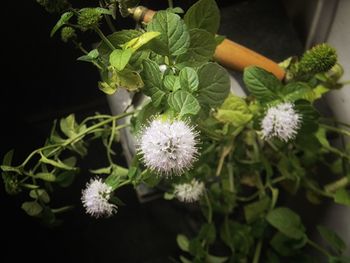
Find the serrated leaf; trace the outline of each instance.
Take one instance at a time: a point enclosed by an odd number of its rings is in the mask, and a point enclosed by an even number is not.
[[[110,64],[114,67],[119,71],[122,71],[128,63],[133,53],[134,52],[130,49],[120,50],[122,49],[114,49],[110,55],[109,60]]]
[[[305,229],[301,222],[299,215],[298,215],[290,209],[285,207],[278,207],[271,211],[267,214],[266,219],[272,226],[276,228],[282,233],[288,237],[294,239],[299,239],[303,238],[304,235],[305,237]]]
[[[143,65],[142,78],[145,84],[144,93],[149,96],[150,96],[152,100],[152,104],[157,107],[160,105],[165,95],[165,92],[163,91],[161,73],[158,65],[156,62],[149,60],[144,60]]]
[[[209,106],[214,107],[221,105],[228,95],[230,88],[230,81],[229,76],[226,70],[222,67],[215,63],[207,63],[198,70],[199,85],[198,88],[198,98],[199,102]]]
[[[199,0],[187,11],[184,17],[185,22],[190,29],[194,28],[198,28],[203,29],[215,34],[218,30],[220,22],[220,12],[215,0]]]
[[[193,68],[186,67],[182,69],[181,70],[179,74],[179,79],[181,86],[181,88],[186,90],[192,93],[193,92],[197,90],[199,83],[198,76],[196,72]]]
[[[307,99],[309,93],[312,91],[310,85],[309,87],[306,83],[300,82],[293,82],[288,84],[282,88],[281,93],[285,101],[289,101],[293,102],[300,99]]]
[[[45,203],[49,203],[50,202],[50,198],[47,192],[45,191],[47,190],[41,189],[37,189],[35,190],[31,190],[29,194],[31,198],[35,199],[39,199]]]
[[[279,95],[282,88],[283,88],[281,82],[271,73],[261,68],[254,66],[246,67],[244,71],[243,78],[244,82],[250,93],[256,97],[259,102],[264,103],[268,103],[282,98]]]
[[[328,242],[328,243],[334,250],[338,254],[342,254],[346,248],[346,245],[344,241],[332,230],[323,226],[319,225],[318,224],[317,228],[323,239]]]
[[[41,179],[48,182],[54,182],[56,179],[55,175],[51,173],[47,173],[43,172],[44,173],[38,173],[32,176],[35,178]]]
[[[188,114],[193,115],[197,114],[199,112],[200,108],[200,107],[199,103],[195,97],[188,92],[180,90],[179,90],[174,93],[170,94],[168,98],[168,103],[172,109],[174,109],[179,115],[179,117],[182,117]]]
[[[134,38],[122,45],[120,46],[124,49],[130,49],[134,51],[134,52],[136,51],[143,46],[161,34],[160,32],[154,32],[150,31],[152,32],[146,32],[139,36],[135,38]]]
[[[165,88],[170,91],[174,92],[180,89],[181,88],[180,84],[180,80],[178,76],[172,75],[166,75],[164,78],[163,83]]]
[[[175,65],[179,68],[186,67],[184,66],[196,67],[200,66],[204,63],[209,61],[213,56],[215,52],[216,46],[216,42],[214,36],[210,33],[204,30],[198,29],[192,29],[189,31],[190,37],[190,45],[187,52],[185,54],[181,54],[178,58]]]
[[[42,211],[43,210],[42,206],[38,203],[34,201],[30,201],[32,202],[24,202],[21,207],[29,216],[35,216],[39,215]]]
[[[230,94],[214,115],[215,118],[221,122],[231,124],[236,127],[242,126],[249,122],[252,119],[253,115],[251,114],[247,104],[244,99],[241,98],[232,94]]]
[[[56,24],[52,29],[50,33],[50,37],[52,37],[57,31],[59,29],[66,23],[67,23],[72,16],[73,16],[73,12],[69,11],[64,13],[63,13],[60,18]]]
[[[153,31],[162,33],[157,39],[160,47],[159,53],[163,55],[168,55],[176,56],[182,54],[186,52],[189,46],[190,42],[190,37],[187,28],[185,24],[179,16],[173,13],[165,11],[158,11],[151,21],[147,26],[147,31]]]
[[[189,242],[188,238],[184,235],[180,234],[178,234],[176,240],[178,245],[180,249],[186,252],[189,252]]]

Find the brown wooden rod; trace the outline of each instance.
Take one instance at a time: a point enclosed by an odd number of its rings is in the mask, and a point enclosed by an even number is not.
[[[274,74],[278,79],[282,80],[285,75],[285,71],[277,63],[254,51],[230,40],[226,38],[222,43],[218,45],[215,51],[214,58],[216,60],[221,64],[226,67],[234,70],[243,71],[245,67],[250,66],[258,66]],[[147,8],[142,6],[137,7],[129,10],[133,17],[137,21],[141,21],[147,23],[151,21],[156,12]]]

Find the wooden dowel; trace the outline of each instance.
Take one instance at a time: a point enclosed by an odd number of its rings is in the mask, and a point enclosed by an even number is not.
[[[254,51],[230,40],[226,38],[222,43],[218,45],[215,51],[214,58],[217,62],[230,69],[241,71],[243,71],[245,67],[252,66],[258,66],[274,74],[278,79],[282,80],[285,75],[285,71],[277,63]],[[156,12],[145,7],[140,6],[130,10],[133,16],[136,21],[141,21],[147,23],[151,21]]]

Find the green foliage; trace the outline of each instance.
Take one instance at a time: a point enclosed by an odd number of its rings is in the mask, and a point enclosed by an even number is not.
[[[349,132],[341,127],[337,127],[336,122],[320,117],[314,106],[315,102],[330,90],[343,87],[339,80],[344,70],[336,61],[336,51],[325,44],[319,45],[304,54],[301,59],[289,58],[280,64],[286,71],[286,78],[281,81],[268,71],[255,66],[247,67],[243,75],[243,81],[249,93],[247,97],[238,97],[230,92],[230,79],[226,70],[213,61],[213,55],[218,45],[225,39],[217,34],[220,16],[215,0],[198,0],[181,19],[182,8],[170,7],[166,10],[157,12],[149,24],[140,23],[137,29],[114,30],[121,17],[116,15],[118,8],[123,17],[128,16],[131,8],[138,4],[138,0],[101,1],[94,6],[80,9],[72,8],[64,0],[40,1],[48,11],[59,11],[60,18],[52,30],[51,35],[61,29],[62,39],[84,52],[77,60],[92,63],[100,72],[101,80],[98,84],[101,91],[109,95],[125,88],[133,97],[131,104],[126,106],[129,112],[114,116],[99,114],[88,117],[80,122],[72,114],[54,123],[52,131],[42,147],[35,150],[22,162],[15,166],[11,150],[4,157],[1,167],[6,193],[13,195],[20,194],[29,198],[21,205],[24,212],[49,224],[55,224],[59,213],[69,210],[70,206],[52,208],[51,200],[55,200],[56,188],[67,191],[80,171],[78,159],[86,157],[90,141],[98,139],[105,148],[105,162],[99,167],[90,167],[89,172],[93,178],[98,177],[112,189],[110,201],[120,206],[124,203],[117,197],[118,189],[126,185],[138,186],[143,184],[165,190],[164,198],[173,202],[177,199],[175,186],[194,179],[204,183],[205,189],[198,201],[190,205],[202,212],[203,217],[196,217],[196,228],[190,233],[177,235],[176,242],[185,255],[178,260],[185,263],[218,262],[266,262],[270,263],[289,262],[313,262],[308,253],[308,247],[318,250],[321,257],[331,262],[350,262],[342,254],[346,246],[335,232],[322,226],[316,227],[328,246],[323,247],[310,240],[306,233],[315,230],[313,226],[307,231],[300,216],[287,207],[280,195],[289,194],[306,195],[309,201],[319,204],[326,198],[343,205],[350,206],[349,177],[350,156],[346,150],[334,147],[331,139],[339,135],[349,136]],[[129,127],[138,140],[144,129],[153,118],[176,120],[182,120],[191,125],[198,136],[198,155],[193,167],[180,176],[162,176],[143,166],[143,158],[136,153],[128,168],[121,167],[115,162],[120,155],[113,147],[120,137],[119,130]],[[300,121],[295,132],[296,136],[287,141],[262,137],[262,121],[269,109],[283,103],[291,104]],[[101,43],[85,43],[79,37],[89,28],[100,37]],[[112,33],[105,36],[104,19]],[[275,128],[275,118],[270,124]],[[94,48],[87,51],[84,46]],[[118,124],[122,118],[124,124]]]

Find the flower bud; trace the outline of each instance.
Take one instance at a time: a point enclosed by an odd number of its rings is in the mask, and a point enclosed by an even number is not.
[[[102,15],[97,9],[93,8],[85,8],[81,10],[78,19],[78,24],[84,32],[85,30],[91,29],[98,26],[101,19],[102,19]]]
[[[63,29],[62,27],[61,34],[61,38],[63,42],[67,43],[69,40],[77,38],[76,37],[75,29],[71,27],[64,27]]]

